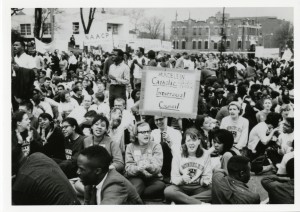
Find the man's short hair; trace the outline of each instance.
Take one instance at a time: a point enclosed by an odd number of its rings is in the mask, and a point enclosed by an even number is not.
[[[33,106],[32,102],[28,101],[23,101],[18,105],[21,106],[26,106],[27,110],[33,111],[31,110],[33,110]]]
[[[95,94],[95,97],[98,101],[103,102],[105,98],[105,96],[103,92],[99,92]]]
[[[265,122],[267,124],[271,124],[275,129],[278,126],[279,122],[282,118],[282,116],[278,113],[274,112],[270,112],[267,116]]]
[[[65,89],[64,85],[60,84],[56,87],[59,88],[59,87],[63,88],[64,91]]]
[[[122,103],[125,108],[125,100],[122,98],[117,98],[113,101],[116,102],[114,101],[121,102],[122,102]]]
[[[228,162],[227,167],[229,175],[235,175],[241,172],[242,171],[247,171],[249,162],[250,162],[249,158],[242,156],[239,155],[235,155],[231,157]]]
[[[291,178],[292,179],[294,179],[294,158],[292,158],[287,162],[286,167],[287,176]]]
[[[123,59],[124,55],[124,52],[120,49],[114,49],[113,51],[117,52],[119,57],[122,57]]]
[[[24,49],[25,47],[25,42],[21,39],[16,39],[18,40],[14,41],[14,43],[19,42]]]
[[[87,157],[89,161],[90,160],[94,160],[95,163],[93,165],[97,166],[93,168],[101,168],[104,173],[107,172],[108,172],[110,164],[111,164],[112,158],[108,152],[104,147],[96,145],[97,146],[91,146],[86,148],[80,152],[80,154]]]
[[[86,119],[87,117],[94,118],[97,114],[98,113],[94,110],[91,110],[87,112],[86,112],[84,116]]]
[[[51,81],[51,78],[47,77],[45,77],[45,81]]]

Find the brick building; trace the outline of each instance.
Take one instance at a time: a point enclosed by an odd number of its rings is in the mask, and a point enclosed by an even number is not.
[[[254,51],[256,46],[263,46],[266,48],[273,48],[278,47],[273,41],[273,33],[286,21],[277,19],[276,17],[230,17],[229,14],[225,13],[224,18],[224,34],[227,36],[223,40],[224,47],[226,48],[226,52],[241,52]],[[223,14],[219,12],[214,16],[210,17],[204,21],[197,21],[190,18],[184,21],[172,21],[171,27],[172,31],[171,35],[171,39],[174,49],[196,50],[202,52],[218,52],[222,41]]]

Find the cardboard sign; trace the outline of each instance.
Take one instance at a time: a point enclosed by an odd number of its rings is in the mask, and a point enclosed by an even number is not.
[[[290,49],[286,49],[284,52],[283,57],[282,55],[282,60],[286,60],[287,61],[291,60],[291,59],[293,55],[293,54]]]
[[[142,72],[142,76],[140,106],[140,115],[155,115],[179,118],[196,118],[197,114],[198,95],[199,91],[200,81],[200,71],[190,71],[183,69],[174,69],[153,67],[149,67],[145,66]]]

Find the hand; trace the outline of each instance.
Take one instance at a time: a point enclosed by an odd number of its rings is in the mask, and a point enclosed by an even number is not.
[[[110,170],[115,169],[116,169],[114,165],[111,164],[109,167]]]
[[[182,177],[183,180],[185,184],[189,184],[191,180],[189,175],[184,174]]]
[[[14,63],[15,64],[12,64],[13,69],[15,70],[19,70],[20,66],[18,64]]]
[[[169,145],[170,141],[170,136],[166,133],[168,132],[163,132],[162,135],[163,138]]]
[[[24,142],[22,137],[19,131],[17,130],[19,129],[14,130],[16,131],[16,133],[18,141],[19,144],[23,144],[23,142]]]
[[[30,125],[27,129],[28,131],[28,135],[27,139],[28,141],[32,141],[33,139],[33,131],[34,130],[30,129]]]

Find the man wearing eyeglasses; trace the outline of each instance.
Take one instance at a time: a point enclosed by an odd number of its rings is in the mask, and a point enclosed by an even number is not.
[[[170,183],[170,179],[171,167],[172,159],[174,155],[180,155],[181,144],[182,136],[180,132],[181,131],[176,130],[171,127],[167,126],[167,117],[159,116],[155,116],[154,118],[156,126],[159,128],[154,130],[153,130],[151,134],[151,139],[153,139],[155,143],[160,143],[162,147],[163,153],[163,164],[161,172],[163,176],[166,183]]]

